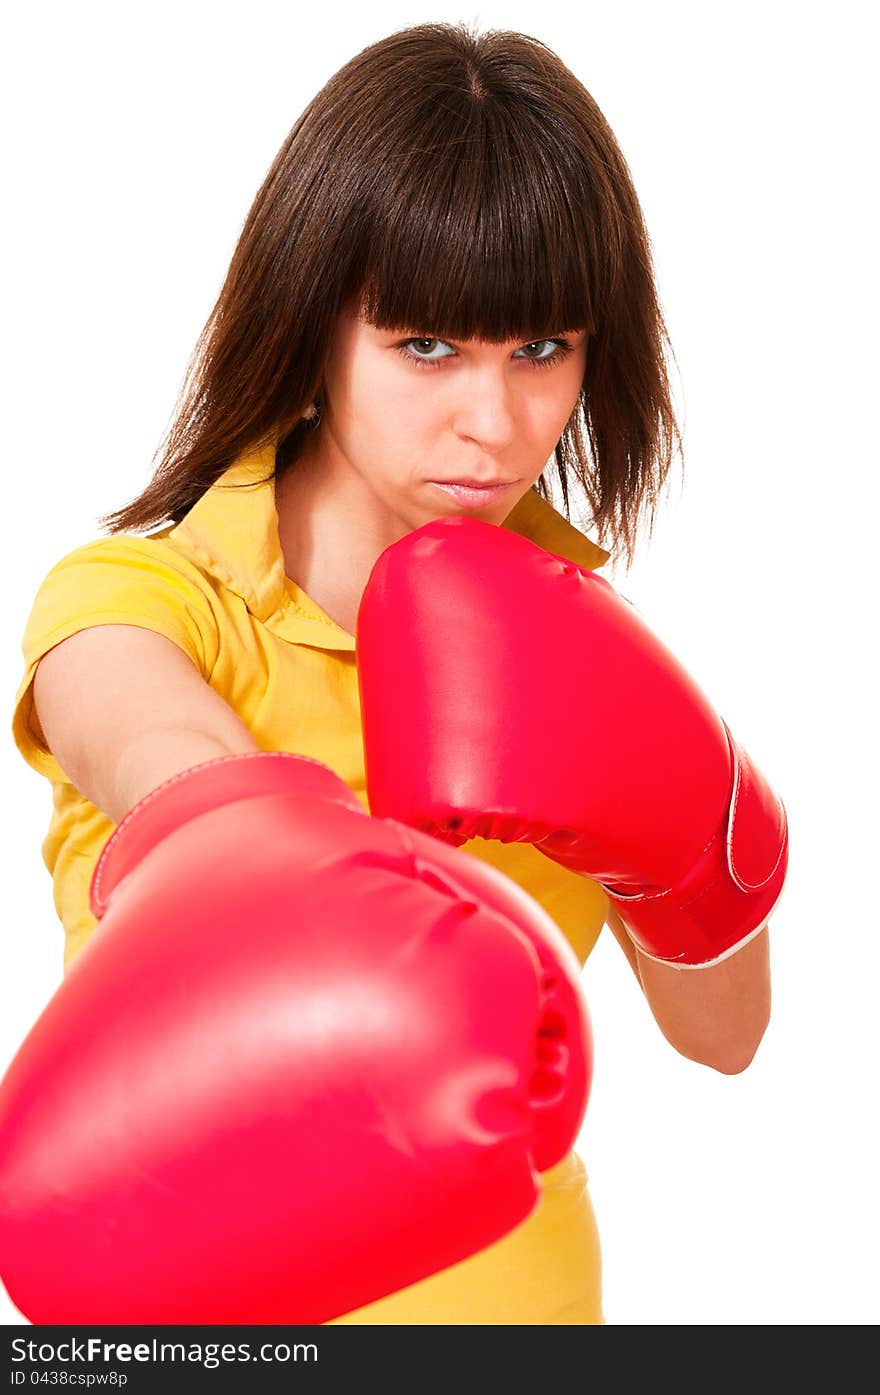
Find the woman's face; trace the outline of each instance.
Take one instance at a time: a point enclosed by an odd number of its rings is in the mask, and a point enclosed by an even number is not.
[[[430,338],[431,325],[420,325],[400,333],[378,330],[348,310],[340,316],[325,374],[324,405],[316,450],[332,471],[354,471],[380,504],[407,528],[416,528],[436,517],[466,513],[499,525],[542,473],[575,406],[584,376],[588,337],[586,331],[566,332],[565,326],[546,326],[547,335],[568,340],[570,350],[547,339],[498,345],[475,339],[453,343]],[[505,484],[501,492],[469,499],[455,497],[436,484],[463,480]]]

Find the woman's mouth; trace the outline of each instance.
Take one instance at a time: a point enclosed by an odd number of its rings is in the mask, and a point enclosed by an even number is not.
[[[517,481],[510,481],[495,485],[477,486],[468,483],[431,481],[431,483],[461,505],[471,508],[479,508],[484,507],[503,496],[512,486]]]

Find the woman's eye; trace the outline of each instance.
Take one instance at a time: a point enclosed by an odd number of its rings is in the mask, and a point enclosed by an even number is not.
[[[442,346],[445,342],[438,339],[424,337],[420,338],[413,338],[407,340],[399,347],[403,352],[405,356],[410,358],[414,361],[422,363],[426,361],[432,363],[437,361],[436,356],[428,357],[427,353],[422,352],[426,346]],[[409,345],[418,346],[419,353],[410,353],[406,352]],[[440,355],[445,358],[450,355]]]
[[[557,338],[534,341],[516,352],[524,352],[544,346],[555,346],[554,352],[536,357],[528,356],[527,360],[533,367],[551,367],[562,361],[572,350],[572,345],[568,340],[562,337]]]
[[[525,360],[531,367],[553,367],[572,351],[571,343],[563,337],[533,341],[516,351],[516,355],[525,354]],[[443,359],[454,356],[454,351],[437,356],[432,353],[431,346],[451,347],[444,341],[428,337],[412,337],[395,346],[400,354],[409,362],[421,367],[437,367]],[[548,347],[553,345],[553,352],[548,354],[542,352],[537,356],[533,356],[532,351]],[[410,345],[419,346],[418,352],[410,349]],[[428,345],[426,353],[421,351]]]

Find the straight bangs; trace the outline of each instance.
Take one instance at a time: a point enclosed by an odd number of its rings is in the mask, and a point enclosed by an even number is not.
[[[589,211],[597,204],[583,170],[568,169],[553,157],[545,129],[532,129],[519,111],[516,123],[488,103],[472,108],[442,109],[440,131],[428,131],[415,156],[382,170],[382,200],[362,222],[363,246],[353,260],[365,267],[359,312],[366,322],[383,331],[411,331],[451,340],[530,341],[583,329],[593,333],[614,273],[606,248],[615,245],[616,238],[601,240]],[[461,129],[449,129],[457,115]],[[430,125],[430,111],[422,118]]]

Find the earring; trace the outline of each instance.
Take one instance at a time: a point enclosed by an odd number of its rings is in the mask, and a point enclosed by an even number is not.
[[[321,418],[321,404],[320,397],[316,397],[314,401],[310,404],[302,415],[301,419],[307,422],[309,429],[315,429],[319,423]]]

